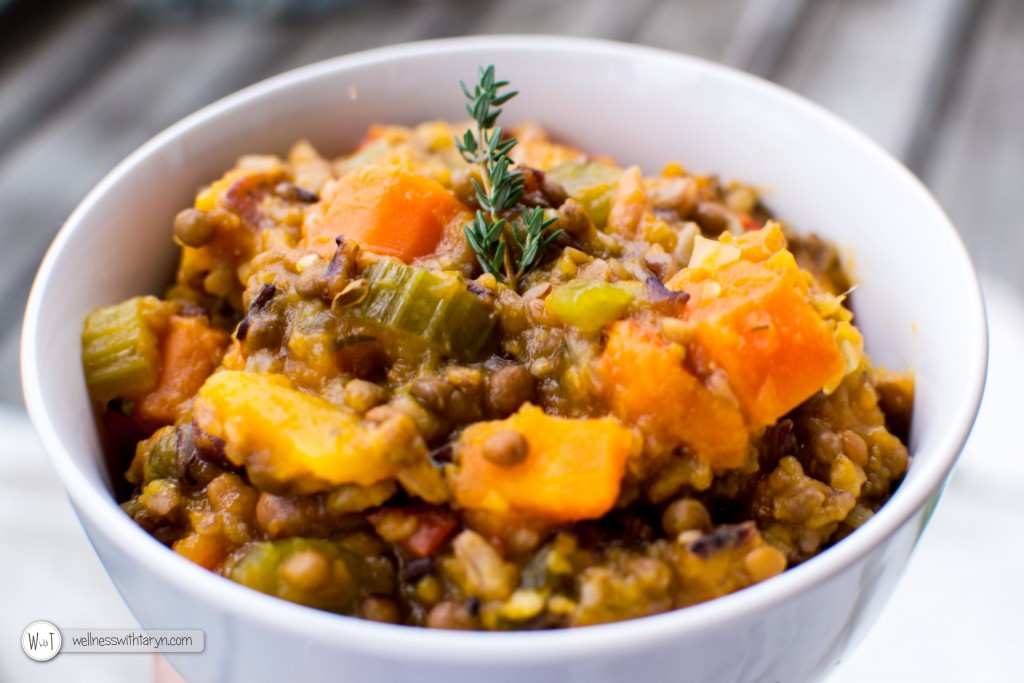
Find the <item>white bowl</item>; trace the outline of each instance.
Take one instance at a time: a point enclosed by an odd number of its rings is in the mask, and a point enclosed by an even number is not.
[[[908,171],[871,141],[824,110],[772,84],[701,60],[646,48],[576,38],[488,37],[416,43],[342,57],[280,75],[215,103],[168,129],[127,158],[90,193],[64,225],[41,266],[27,307],[22,352],[24,387],[29,412],[89,536],[120,592],[144,627],[204,629],[206,652],[168,657],[190,681],[300,680],[517,682],[642,680],[799,681],[823,677],[876,620],[928,518],[973,423],[983,387],[987,345],[983,304],[971,263],[954,229],[928,192]],[[561,138],[656,172],[668,160],[764,187],[771,207],[800,231],[813,231],[844,245],[860,283],[854,305],[871,354],[878,363],[918,374],[909,474],[890,502],[856,533],[798,568],[741,592],[679,611],[622,623],[555,632],[497,633],[447,632],[377,624],[316,611],[263,595],[209,573],[160,545],[117,507],[112,495],[81,372],[79,334],[87,311],[140,293],[161,291],[170,278],[176,251],[168,235],[174,213],[189,203],[197,187],[216,177],[244,152],[283,152],[296,138],[307,137],[327,153],[338,154],[353,146],[370,123],[464,117],[458,79],[473,80],[478,65],[490,63],[522,93],[508,107],[503,120],[536,119]]]

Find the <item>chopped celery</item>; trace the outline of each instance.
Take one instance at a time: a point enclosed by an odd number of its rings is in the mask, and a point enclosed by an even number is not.
[[[159,479],[174,479],[182,477],[184,473],[184,465],[179,457],[178,448],[178,430],[173,426],[167,426],[158,430],[146,441],[141,443],[140,447],[145,449],[144,474],[144,483]]]
[[[160,361],[157,329],[165,304],[153,297],[137,297],[115,305],[98,309],[87,315],[82,335],[82,360],[87,386],[92,397],[97,401],[106,402],[115,398],[131,398],[142,394],[154,387],[159,377]]]
[[[494,309],[468,290],[463,279],[456,274],[429,270],[404,264],[395,259],[386,258],[370,266],[362,276],[368,281],[368,293],[362,301],[348,310],[354,316],[372,320],[389,329],[418,337],[430,346],[447,355],[466,361],[474,360],[487,344],[495,323]]]
[[[622,286],[598,281],[584,280],[573,280],[563,285],[555,288],[546,299],[546,308],[549,313],[565,323],[589,332],[600,330],[605,324],[622,317],[628,309],[634,296]]]
[[[547,176],[562,186],[570,197],[581,203],[596,226],[600,229],[607,223],[611,200],[622,171],[617,168],[597,163],[576,163],[571,162],[558,165],[545,172]]]
[[[371,594],[387,594],[393,590],[393,579],[382,564],[378,565],[330,540],[293,537],[281,540],[254,543],[229,571],[229,578],[246,586],[289,601],[330,611],[352,613],[358,605],[361,598]]]

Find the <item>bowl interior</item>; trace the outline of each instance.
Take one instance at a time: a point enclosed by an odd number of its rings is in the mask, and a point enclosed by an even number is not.
[[[141,293],[160,293],[172,273],[176,249],[169,236],[173,215],[190,202],[197,188],[219,176],[243,152],[284,153],[294,140],[305,137],[331,156],[349,150],[373,122],[413,123],[433,118],[465,119],[458,79],[473,80],[478,65],[490,63],[522,93],[506,107],[503,121],[535,119],[560,138],[655,173],[667,161],[761,186],[772,209],[800,232],[814,231],[841,244],[860,286],[855,295],[856,318],[875,362],[896,369],[912,368],[918,379],[912,438],[913,465],[901,490],[874,520],[828,553],[863,552],[922,505],[944,480],[973,421],[983,382],[986,349],[984,315],[976,279],[962,244],[942,212],[915,178],[862,135],[809,103],[760,80],[696,60],[647,49],[585,40],[494,37],[408,45],[331,60],[267,81],[208,107],[155,138],[115,169],[81,204],[62,230],[41,268],[27,312],[23,352],[23,373],[29,410],[75,504],[136,538],[113,502],[79,364],[81,324],[89,310]]]

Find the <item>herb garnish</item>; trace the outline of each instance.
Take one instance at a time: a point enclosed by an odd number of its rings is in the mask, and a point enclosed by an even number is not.
[[[508,154],[518,142],[513,136],[502,139],[502,128],[495,123],[502,111],[500,107],[517,95],[517,91],[498,93],[508,85],[508,81],[496,81],[494,66],[479,67],[479,80],[472,91],[460,80],[463,92],[468,100],[466,109],[475,122],[477,130],[467,129],[461,139],[456,136],[456,144],[464,160],[479,167],[481,180],[472,179],[480,207],[471,223],[463,227],[466,239],[484,270],[515,289],[521,277],[538,265],[545,249],[561,234],[563,230],[546,231],[556,218],[545,219],[542,208],[535,207],[510,218],[501,215],[515,209],[524,192],[523,173],[512,170]]]

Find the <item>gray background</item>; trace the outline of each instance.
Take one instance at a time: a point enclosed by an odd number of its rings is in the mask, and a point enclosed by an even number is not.
[[[892,151],[929,185],[959,228],[979,268],[1024,287],[1024,269],[1017,267],[1024,245],[1018,203],[1024,180],[1024,4],[1021,0],[495,0],[305,0],[121,0],[10,0],[0,3],[0,291],[0,401],[21,403],[16,360],[20,321],[33,274],[52,236],[77,202],[116,162],[152,135],[196,108],[264,77],[331,56],[397,42],[453,35],[532,32],[604,37],[667,48],[746,69],[796,90],[846,118]]]

